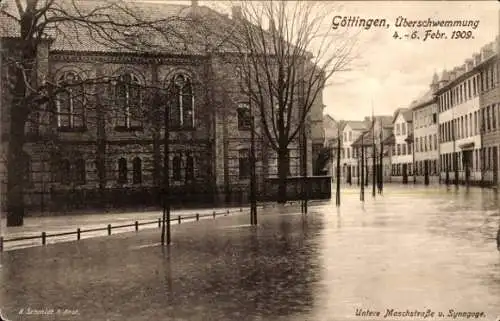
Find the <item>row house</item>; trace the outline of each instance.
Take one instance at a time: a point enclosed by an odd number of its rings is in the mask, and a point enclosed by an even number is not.
[[[381,177],[385,181],[391,181],[391,148],[394,142],[392,121],[393,116],[373,116],[370,120],[367,116],[364,121],[370,124],[367,127],[359,137],[351,145],[355,152],[357,169],[357,173],[361,173],[361,168],[363,165],[365,184],[372,182],[374,177],[377,182]],[[361,175],[359,175],[357,181],[360,184]]]
[[[407,183],[409,175],[412,175],[413,170],[413,153],[412,149],[413,135],[413,129],[412,112],[408,109],[397,109],[392,120],[393,125],[394,143],[392,146],[391,155],[391,172],[392,176],[398,177],[402,178],[403,183]]]
[[[357,150],[352,145],[363,133],[367,129],[370,124],[365,120],[363,121],[348,121],[344,122],[341,133],[341,161],[340,163],[342,176],[347,183],[352,184],[353,180],[359,179],[358,157]]]
[[[496,121],[498,112],[498,65],[494,60],[494,44],[489,44],[481,49],[480,53],[474,54],[472,59],[467,59],[464,64],[449,71],[444,71],[438,83],[439,84],[436,94],[439,108],[438,125],[440,164],[440,178],[447,181],[451,179],[458,182],[484,183],[487,176],[492,183],[493,177],[493,168],[498,169],[498,149],[494,149],[498,142],[489,138],[490,146],[485,148],[483,139],[487,131],[493,138],[497,125]]]
[[[498,185],[499,167],[500,123],[500,61],[500,42],[498,36],[495,42],[489,44],[482,49],[482,61],[478,66],[481,89],[479,96],[481,127],[482,141],[481,160],[482,176],[481,178],[484,183]]]
[[[429,90],[419,98],[412,102],[410,108],[413,115],[413,128],[414,134],[413,145],[414,181],[422,182],[422,177],[434,182],[439,181],[439,153],[438,130],[438,106],[436,97],[434,93],[438,88],[439,76],[435,74],[431,84]]]

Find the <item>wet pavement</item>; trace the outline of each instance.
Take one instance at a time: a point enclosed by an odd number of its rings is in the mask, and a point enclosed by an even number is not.
[[[495,238],[500,222],[498,193],[489,190],[439,187],[387,186],[383,197],[371,198],[371,190],[367,189],[366,202],[361,205],[357,188],[344,189],[341,208],[337,210],[333,204],[313,206],[306,218],[300,214],[300,207],[267,208],[259,210],[259,226],[249,226],[248,213],[226,216],[219,219],[178,225],[172,232],[173,243],[169,249],[159,246],[160,235],[157,229],[134,233],[129,233],[1,253],[0,284],[0,307],[7,318],[15,320],[267,320],[315,321],[320,320],[463,320],[467,319],[496,320],[500,315],[500,253],[497,249]],[[367,310],[380,316],[366,316]]]
[[[158,221],[162,216],[162,211],[147,211],[143,212],[104,213],[50,216],[40,216],[26,217],[24,220],[24,225],[19,227],[9,227],[5,226],[5,218],[0,224],[0,236],[4,236],[4,251],[15,250],[22,248],[37,246],[42,246],[41,233],[45,232],[48,236],[46,240],[47,244],[72,241],[77,240],[76,232],[79,227],[82,231],[81,235],[81,239],[106,236],[108,232],[106,229],[108,224],[112,226],[112,234],[122,233],[135,231],[135,221],[137,221],[139,230],[158,228]],[[182,217],[183,222],[190,221],[194,221],[197,213],[200,219],[211,218],[214,211],[216,216],[249,210],[243,207],[227,207],[227,208],[180,210],[172,210],[170,219],[176,223],[178,216]],[[9,240],[32,236],[37,238],[31,239],[25,239],[13,241],[7,241]],[[73,232],[69,235],[53,235],[68,232]]]

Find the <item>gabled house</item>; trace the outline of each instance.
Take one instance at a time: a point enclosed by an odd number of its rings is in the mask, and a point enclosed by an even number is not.
[[[394,144],[391,149],[391,171],[393,179],[400,180],[404,183],[408,183],[408,176],[412,175],[413,167],[413,126],[412,113],[410,109],[400,108],[395,111],[392,122],[393,124]]]

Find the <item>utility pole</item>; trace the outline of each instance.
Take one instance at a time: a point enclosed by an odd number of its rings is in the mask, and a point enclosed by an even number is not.
[[[169,162],[169,142],[169,111],[170,113],[169,106],[165,103],[164,116],[164,153],[163,176],[163,212],[162,221],[161,244],[164,245],[165,243],[165,232],[166,234],[166,242],[169,246],[171,242],[171,235],[170,212],[170,199]],[[164,101],[162,98],[160,101]]]
[[[337,148],[337,152],[336,159],[337,157],[336,172],[336,207],[340,206],[340,161],[341,141],[341,135],[340,126],[338,127]]]
[[[361,136],[361,172],[360,199],[363,203],[364,201],[364,189],[365,185],[364,180],[365,180],[364,175],[365,177],[364,169],[365,171],[364,158],[365,158],[364,151],[364,133],[362,133]]]
[[[250,158],[251,156],[251,167],[250,194],[251,212],[250,210],[251,225],[257,225],[257,219],[256,184],[256,164],[255,141],[255,127],[254,116],[250,110],[251,116],[251,153]]]
[[[380,161],[379,180],[379,194],[382,194],[383,192],[383,156],[384,152],[383,139],[383,133],[382,122],[380,122]]]
[[[248,77],[247,81],[248,99],[249,109],[251,121],[251,156],[250,154],[251,162],[251,169],[250,192],[250,201],[251,205],[250,212],[250,220],[251,225],[257,225],[257,215],[256,176],[256,164],[255,141],[255,118],[253,113],[252,102],[250,91],[251,85],[251,69],[248,64],[247,55],[245,52],[244,59],[244,68],[248,68]]]
[[[374,131],[375,125],[375,120],[373,117],[372,132],[372,197],[375,198],[376,194],[376,168],[376,154],[375,135],[375,129]]]

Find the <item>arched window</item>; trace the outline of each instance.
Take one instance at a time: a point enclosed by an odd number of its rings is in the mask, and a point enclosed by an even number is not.
[[[142,101],[141,88],[141,84],[138,77],[131,73],[126,73],[120,76],[116,84],[115,93],[117,113],[117,122],[116,129],[121,130],[139,130],[142,126],[142,120],[141,107]]]
[[[192,84],[191,79],[184,75],[179,74],[174,77],[172,86],[174,98],[170,110],[170,116],[171,126],[174,128],[194,128],[194,101]]]
[[[141,184],[142,182],[142,162],[141,158],[137,157],[133,159],[133,184]]]
[[[71,168],[70,163],[68,159],[62,159],[60,163],[60,169],[59,167],[60,173],[60,182],[63,184],[69,184],[71,180]]]
[[[57,93],[56,97],[57,121],[58,128],[61,130],[80,130],[85,128],[85,111],[84,113],[85,95],[84,86],[81,78],[75,72],[66,72],[57,79],[57,85],[56,89]]]
[[[194,159],[192,155],[188,154],[186,157],[186,173],[185,171],[186,180],[193,180],[194,178]]]
[[[173,157],[172,161],[172,165],[173,179],[177,181],[180,181],[182,176],[181,170],[182,168],[182,164],[181,157],[177,155]]]
[[[127,168],[127,162],[125,158],[120,158],[118,162],[118,183],[121,184],[126,184],[128,180],[127,173],[128,175]]]
[[[31,158],[28,154],[24,152],[23,155],[23,165],[24,163],[23,170],[23,178],[25,186],[28,187],[32,185],[32,165]]]
[[[248,103],[240,103],[239,102],[237,111],[238,115],[238,129],[241,130],[250,130],[251,128],[251,123],[252,119],[251,118],[250,107]]]
[[[76,184],[82,185],[86,184],[86,168],[85,159],[77,159],[75,163],[75,176],[74,174]]]

